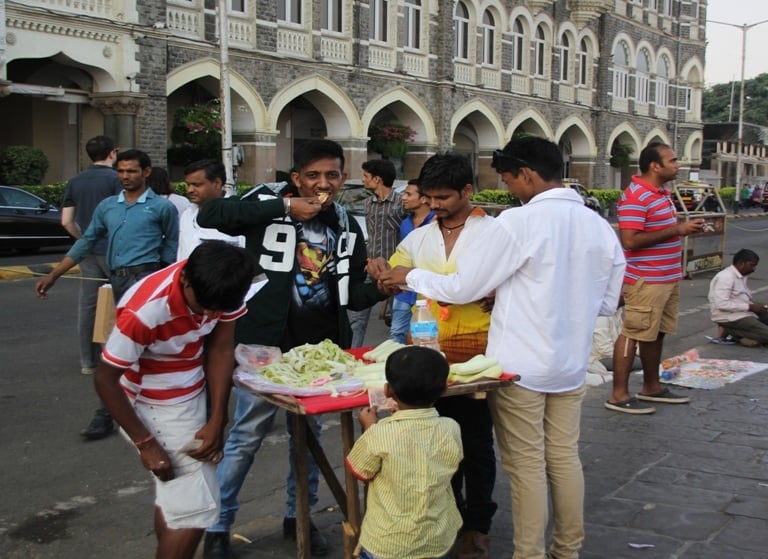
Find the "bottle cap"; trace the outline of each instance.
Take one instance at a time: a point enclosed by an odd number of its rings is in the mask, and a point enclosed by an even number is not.
[[[427,303],[426,299],[420,299],[416,301],[416,306],[419,307],[426,307]]]

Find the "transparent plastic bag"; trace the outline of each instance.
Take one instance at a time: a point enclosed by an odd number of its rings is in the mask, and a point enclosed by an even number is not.
[[[278,347],[252,344],[254,345],[238,344],[235,349],[235,357],[238,364],[242,370],[246,371],[257,372],[265,366],[278,361],[282,358],[282,352]]]
[[[341,375],[339,379],[317,386],[299,387],[272,382],[258,373],[238,368],[235,372],[235,379],[255,392],[290,395],[301,397],[318,396],[336,393],[346,393],[359,391],[365,388],[364,382],[347,375]]]

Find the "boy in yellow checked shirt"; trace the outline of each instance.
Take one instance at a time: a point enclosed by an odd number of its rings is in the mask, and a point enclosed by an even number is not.
[[[345,460],[347,468],[359,479],[369,483],[366,514],[363,521],[359,543],[359,559],[444,559],[450,551],[462,522],[450,486],[450,481],[462,457],[459,427],[452,419],[440,417],[433,404],[445,390],[448,373],[448,363],[438,352],[425,347],[409,346],[396,351],[387,360],[385,393],[397,403],[397,411],[377,424],[376,408],[366,408],[360,412],[359,419],[364,432]]]
[[[436,217],[432,222],[411,232],[398,246],[388,263],[379,258],[371,262],[367,269],[372,278],[378,278],[378,273],[389,266],[415,267],[442,274],[456,273],[456,260],[473,241],[486,235],[494,220],[481,209],[472,206],[470,197],[473,192],[473,170],[467,158],[457,154],[447,153],[433,156],[426,161],[421,171],[420,187]],[[465,457],[452,481],[455,498],[463,520],[461,536],[456,549],[459,559],[489,559],[491,521],[497,507],[492,498],[496,469],[491,415],[486,400],[457,396],[438,400],[435,405],[441,416],[452,418],[460,424]],[[439,345],[449,362],[463,362],[478,354],[485,353],[490,322],[491,303],[486,299],[461,305],[442,305],[434,301],[430,302],[430,309],[437,319]]]

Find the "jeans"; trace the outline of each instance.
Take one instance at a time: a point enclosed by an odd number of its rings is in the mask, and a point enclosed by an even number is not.
[[[95,368],[100,361],[101,345],[93,341],[93,336],[98,290],[102,284],[106,282],[109,275],[104,255],[91,254],[85,257],[79,264],[80,273],[82,278],[104,278],[104,282],[95,281],[91,279],[82,279],[80,283],[78,310],[78,329],[80,348],[80,362],[81,368]]]
[[[362,347],[365,337],[368,323],[370,318],[371,309],[370,307],[360,311],[348,311],[348,314],[352,335],[351,347],[355,348]]]
[[[412,314],[411,305],[396,298],[393,300],[392,319],[390,333],[390,339],[406,345]]]
[[[235,388],[236,402],[233,425],[226,440],[223,458],[217,469],[217,476],[221,497],[221,511],[219,522],[208,529],[209,532],[229,532],[239,508],[237,497],[253,462],[256,453],[273,425],[275,416],[279,408],[246,391]],[[291,435],[289,443],[289,472],[287,480],[287,497],[285,517],[296,517],[295,492],[295,483],[293,469],[293,439]],[[318,500],[319,468],[310,454],[309,465],[309,493],[310,507],[316,506]],[[321,424],[318,416],[307,416],[308,425],[319,442]],[[287,413],[288,434],[292,433],[292,417]]]
[[[581,408],[587,385],[571,391],[560,393],[541,393],[514,385],[489,393],[488,397],[503,467],[509,475],[512,503],[514,559],[545,559],[547,551],[545,547],[545,533],[548,525],[550,492],[551,496],[553,523],[549,554],[560,559],[576,559],[584,537],[584,480],[578,449]]]
[[[133,273],[123,276],[118,276],[110,275],[109,279],[112,286],[114,299],[116,305],[118,304],[124,295],[132,286],[145,277],[155,272],[147,270],[142,272]]]

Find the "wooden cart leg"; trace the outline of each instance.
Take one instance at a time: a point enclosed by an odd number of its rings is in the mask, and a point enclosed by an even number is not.
[[[345,468],[345,481],[347,504],[347,521],[343,523],[344,553],[344,559],[353,559],[360,532],[361,520],[361,515],[359,498],[358,483],[357,479]],[[351,411],[345,411],[340,414],[342,434],[343,452],[345,457],[349,454],[354,444],[354,423]]]
[[[309,559],[311,554],[310,549],[310,526],[309,503],[309,483],[308,479],[309,473],[307,439],[307,432],[308,428],[306,416],[298,414],[291,414],[294,422],[293,440],[294,444],[294,469],[296,492],[296,497],[297,559]]]

